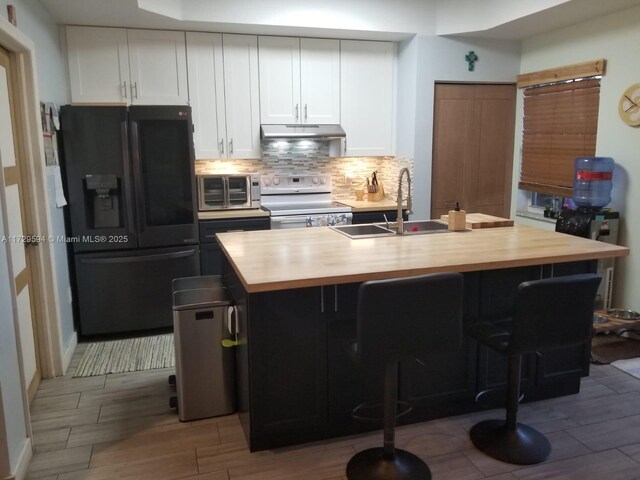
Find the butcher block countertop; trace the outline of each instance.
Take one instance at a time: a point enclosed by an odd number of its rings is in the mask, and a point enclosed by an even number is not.
[[[255,209],[234,209],[211,211],[198,211],[198,219],[201,220],[230,219],[241,218],[264,217],[269,217],[271,212],[257,208]]]
[[[375,201],[348,199],[337,199],[336,201],[352,208],[352,212],[356,213],[361,212],[382,211],[397,210],[397,200],[386,198],[380,201]],[[407,205],[403,205],[403,210]]]
[[[327,227],[220,233],[217,237],[222,248],[241,280],[247,292],[262,292],[314,286],[340,284],[447,271],[466,272],[624,256],[629,254],[628,248],[522,225],[457,232],[358,239],[351,239]]]

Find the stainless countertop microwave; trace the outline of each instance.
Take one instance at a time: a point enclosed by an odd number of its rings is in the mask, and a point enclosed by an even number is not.
[[[256,174],[206,174],[197,176],[198,189],[199,211],[206,211],[232,209],[238,209],[259,208],[261,203],[260,186],[260,176]]]

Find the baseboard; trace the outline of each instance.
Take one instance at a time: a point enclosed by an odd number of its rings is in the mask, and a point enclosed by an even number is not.
[[[17,464],[16,470],[14,474],[4,478],[3,480],[25,480],[28,468],[28,467],[33,455],[31,438],[27,438],[24,445]]]
[[[63,375],[66,373],[78,343],[77,332],[74,331],[67,347],[63,355],[62,363],[62,367]]]

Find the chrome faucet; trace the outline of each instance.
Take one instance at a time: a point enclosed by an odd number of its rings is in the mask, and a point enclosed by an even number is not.
[[[398,182],[397,205],[397,234],[401,235],[405,232],[403,232],[402,197],[402,180],[405,173],[406,173],[408,186],[407,209],[407,214],[411,214],[412,212],[411,178],[409,169],[405,167],[400,171]]]

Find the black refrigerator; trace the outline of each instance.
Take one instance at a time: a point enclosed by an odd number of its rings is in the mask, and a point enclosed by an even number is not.
[[[200,275],[194,155],[190,106],[64,106],[60,114],[64,153],[63,169],[68,203],[68,241],[72,245],[75,286],[80,335],[85,336],[131,332],[172,326],[172,278]]]

